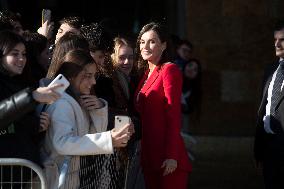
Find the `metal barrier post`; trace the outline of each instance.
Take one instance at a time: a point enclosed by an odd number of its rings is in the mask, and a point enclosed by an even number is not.
[[[32,162],[28,160],[17,158],[0,158],[0,166],[22,166],[30,168],[32,170],[37,174],[40,179],[41,185],[41,189],[46,189],[46,179],[43,172],[42,168],[39,167],[39,166]],[[1,174],[2,176],[2,173]]]

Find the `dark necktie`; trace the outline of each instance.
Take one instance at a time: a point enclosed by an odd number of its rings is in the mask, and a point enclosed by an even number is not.
[[[272,93],[271,102],[271,106],[270,111],[271,109],[271,114],[275,116],[275,108],[279,99],[281,95],[281,88],[284,78],[284,60],[281,60],[279,64],[279,69],[277,71],[276,76],[274,82]]]

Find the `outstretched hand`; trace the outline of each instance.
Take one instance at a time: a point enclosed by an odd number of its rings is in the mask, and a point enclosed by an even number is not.
[[[56,100],[60,98],[60,94],[55,91],[58,88],[63,86],[63,84],[55,84],[48,87],[40,87],[33,91],[33,97],[36,101],[40,103],[51,104],[56,101]]]
[[[113,147],[125,147],[127,144],[131,136],[131,134],[129,130],[130,124],[126,124],[126,125],[119,129],[114,128],[114,129],[111,130],[111,135],[112,139]]]

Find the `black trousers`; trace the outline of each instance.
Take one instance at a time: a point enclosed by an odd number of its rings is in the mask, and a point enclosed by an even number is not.
[[[267,141],[267,145],[265,151],[265,155],[263,163],[263,172],[265,187],[267,189],[277,189],[284,188],[284,134],[275,134],[277,135],[272,135]]]

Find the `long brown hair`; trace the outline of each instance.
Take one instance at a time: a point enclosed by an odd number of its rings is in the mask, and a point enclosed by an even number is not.
[[[62,60],[62,59],[68,51],[76,49],[81,49],[87,52],[89,52],[89,47],[88,43],[82,36],[68,32],[63,36],[62,36],[56,44],[53,54],[50,67],[49,67],[47,75],[47,78],[52,79],[55,77],[56,69],[58,68],[58,64],[63,61]]]
[[[68,52],[57,65],[59,66],[54,69],[55,73],[55,75],[62,74],[68,79],[71,79],[77,76],[84,68],[87,64],[96,64],[95,62],[89,53],[81,49],[75,49]]]
[[[81,49],[76,49],[68,52],[57,65],[58,66],[54,68],[55,74],[55,76],[59,74],[63,74],[69,81],[76,77],[84,68],[86,65],[91,64],[96,64],[89,52],[87,52]],[[78,101],[79,97],[77,93],[73,90],[72,89],[72,85],[65,91],[70,95],[71,95],[74,99]]]
[[[9,53],[9,52],[13,50],[14,47],[18,44],[24,44],[25,46],[25,42],[23,38],[19,35],[11,31],[5,30],[7,31],[3,30],[5,31],[0,31],[0,59],[1,63],[0,64],[0,68],[1,72],[5,72],[7,74],[12,74],[10,71],[3,67],[3,57]]]
[[[167,29],[164,24],[155,22],[150,22],[152,23],[149,23],[144,26],[143,27],[139,33],[136,44],[136,53],[138,68],[139,73],[144,73],[148,68],[148,66],[147,61],[143,60],[140,50],[140,41],[143,34],[151,30],[152,30],[157,33],[157,34],[159,38],[162,43],[166,42],[167,43],[167,47],[166,48],[163,52],[160,60],[157,65],[161,65],[167,62],[169,62],[173,61],[173,49]]]

